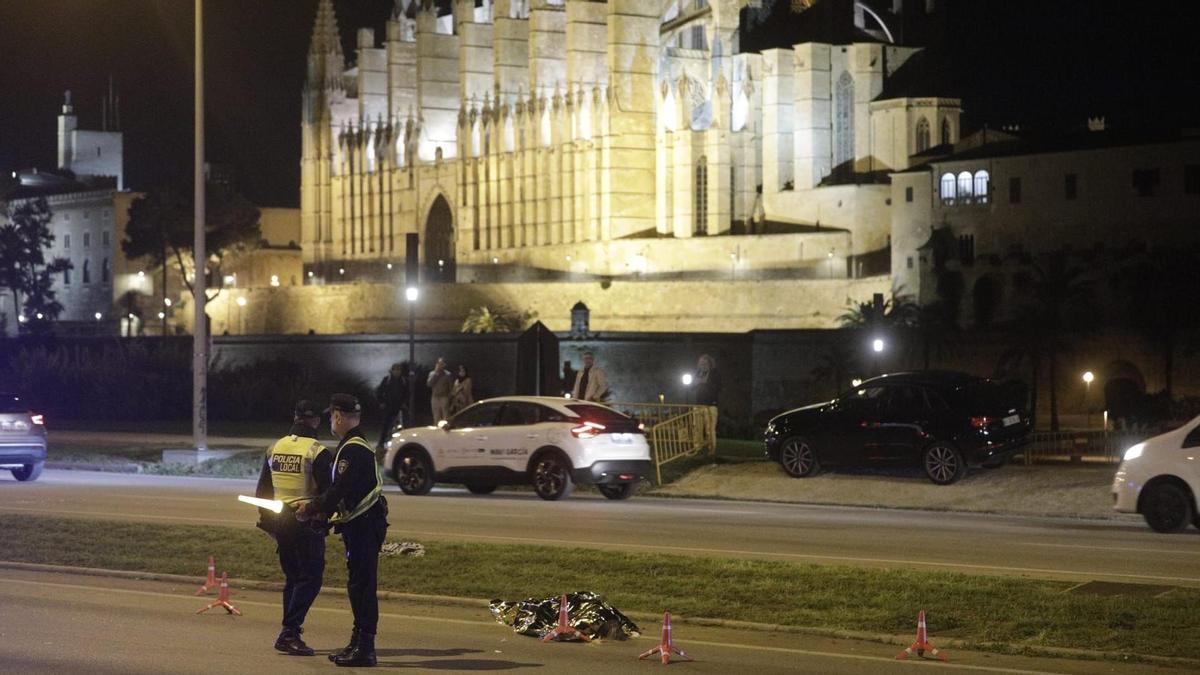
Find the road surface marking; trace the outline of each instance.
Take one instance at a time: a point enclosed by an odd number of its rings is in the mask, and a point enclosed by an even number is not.
[[[915,661],[898,661],[891,657],[830,652],[783,647],[741,644],[716,641],[688,639],[686,643],[713,647],[863,661],[867,661],[919,667],[933,665]],[[196,602],[195,595],[119,588],[107,586],[51,582],[12,578],[0,578],[0,585],[13,584],[54,588],[109,594],[113,593]],[[477,626],[502,626],[499,622],[403,614],[381,611],[379,617],[399,620]],[[1054,675],[1054,671],[1042,671],[955,663],[950,665],[939,664],[935,667],[997,673],[1007,673],[1021,675]],[[237,605],[278,609],[278,602],[266,602],[242,599],[237,601]],[[313,606],[310,611],[343,614],[352,614],[350,609]],[[653,635],[647,634],[636,638],[643,641],[657,640]]]
[[[1021,542],[1026,545],[1033,546],[1068,548],[1072,548],[1096,550],[1111,551],[1126,551],[1140,553],[1155,553],[1189,555],[1200,555],[1200,550],[1146,549],[1148,548],[1104,546],[1050,543],[1034,542]]]
[[[739,555],[830,562],[865,563],[880,565],[901,565],[934,568],[950,568],[960,570],[1050,575],[1055,578],[1066,576],[1089,579],[1096,578],[1115,578],[1184,583],[1199,583],[1200,577],[1182,577],[1111,572],[1005,566],[933,561],[797,553],[679,546],[606,541],[592,541],[477,534],[448,535],[444,532],[405,530],[406,536],[423,536],[441,540],[483,539],[517,543],[581,546],[587,548],[596,548],[601,546],[695,554]],[[183,521],[229,525],[237,522],[234,518],[220,519],[150,514],[130,514],[89,511],[57,510],[41,508],[25,508],[0,505],[0,511],[17,511],[89,517],[106,516],[123,519],[131,518],[170,521]],[[252,526],[247,519],[244,526]]]

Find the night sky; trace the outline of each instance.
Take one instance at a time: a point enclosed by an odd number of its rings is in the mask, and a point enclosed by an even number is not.
[[[946,74],[962,94],[970,126],[1016,124],[1043,130],[1080,127],[1085,116],[1103,114],[1120,126],[1200,127],[1200,117],[1184,100],[1200,93],[1200,52],[1195,35],[1200,13],[1193,2],[1119,2],[1107,0],[961,0],[952,6],[937,52],[954,55]],[[125,134],[126,184],[135,189],[191,182],[192,4],[189,0],[1,0],[0,17],[0,171],[55,165],[56,117],[64,90],[71,89],[82,128],[100,128],[102,99],[111,73],[121,99],[121,126]],[[205,0],[209,161],[232,165],[240,190],[263,206],[297,206],[299,186],[299,104],[307,48],[317,0]],[[372,24],[382,32],[392,0],[334,0],[344,41],[349,48],[355,27]]]

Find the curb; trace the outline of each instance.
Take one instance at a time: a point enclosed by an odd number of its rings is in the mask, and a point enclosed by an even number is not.
[[[1001,642],[978,642],[949,637],[941,637],[936,640],[939,645],[975,651],[988,651],[1008,654],[1102,661],[1137,662],[1200,670],[1200,659],[1146,655],[1128,655],[1084,649],[1023,645]],[[679,624],[760,632],[786,633],[863,641],[891,645],[906,646],[911,644],[912,636],[848,630],[774,624],[672,615],[672,623]],[[101,577],[145,580],[195,584],[200,575],[183,575],[10,561],[0,560],[0,569],[63,573]],[[489,600],[462,597],[378,591],[378,598],[388,600],[405,600],[432,605],[487,609]],[[281,591],[284,584],[277,582],[230,579],[240,588],[268,591]],[[635,611],[623,612],[633,620],[651,625],[661,619],[660,614]],[[323,586],[322,590],[345,594],[343,587]]]

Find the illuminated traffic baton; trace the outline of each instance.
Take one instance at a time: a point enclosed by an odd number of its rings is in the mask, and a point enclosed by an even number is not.
[[[238,495],[238,501],[269,510],[277,514],[281,513],[283,508],[283,502],[279,500],[273,500],[247,496],[245,495]]]

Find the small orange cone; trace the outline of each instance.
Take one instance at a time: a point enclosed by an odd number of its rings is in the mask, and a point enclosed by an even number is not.
[[[198,596],[207,594],[208,591],[217,587],[217,581],[215,577],[215,561],[213,556],[209,556],[207,572],[207,579],[200,587],[195,594]]]
[[[230,614],[241,616],[242,614],[238,609],[229,602],[229,590],[228,585],[227,572],[223,572],[220,581],[220,591],[217,599],[205,607],[197,610],[196,614],[200,614],[216,607],[222,607]]]
[[[641,654],[638,658],[641,660],[657,654],[661,654],[661,661],[663,665],[669,665],[671,654],[675,654],[689,661],[695,660],[686,654],[683,650],[673,645],[672,638],[672,632],[670,616],[669,612],[665,612],[663,620],[661,641],[660,644]]]
[[[553,629],[544,635],[541,639],[542,643],[556,640],[562,636],[574,637],[586,642],[591,642],[589,637],[569,624],[566,595],[565,594],[560,597],[559,616],[558,625]]]
[[[916,639],[913,644],[897,655],[895,659],[904,659],[910,656],[915,652],[917,656],[923,658],[926,651],[940,660],[946,661],[946,657],[928,641],[926,622],[924,610],[920,610],[918,617],[918,626]]]

